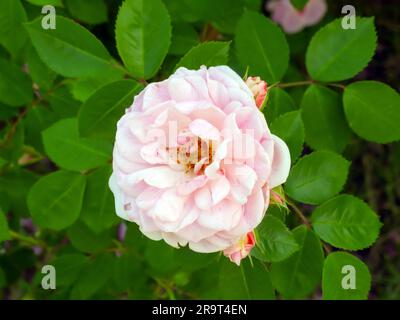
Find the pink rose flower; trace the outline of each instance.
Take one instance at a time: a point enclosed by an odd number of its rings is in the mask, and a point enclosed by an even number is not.
[[[267,94],[267,83],[264,81],[259,78],[261,77],[248,77],[246,81],[246,85],[249,87],[252,92],[256,102],[256,104],[259,109],[261,108]]]
[[[325,0],[309,0],[305,6],[301,11],[296,8],[292,4],[290,0],[272,0],[266,3],[266,9],[272,13],[272,19],[281,25],[285,32],[290,33],[296,33],[308,26],[311,26],[316,24],[322,19],[325,14],[327,10],[327,5]]]
[[[134,100],[133,104],[118,122],[113,155],[113,171],[109,184],[114,194],[117,215],[124,219],[137,223],[142,233],[154,240],[164,240],[170,245],[176,247],[188,245],[192,250],[203,253],[222,251],[237,243],[242,237],[253,230],[261,222],[269,202],[269,194],[271,189],[285,182],[290,169],[290,155],[286,144],[279,138],[270,133],[264,116],[257,108],[253,94],[239,75],[226,66],[202,67],[198,70],[179,69],[166,80],[148,85]]]
[[[230,261],[236,263],[239,267],[240,265],[241,260],[248,256],[248,255],[253,247],[255,246],[256,242],[254,232],[249,232],[243,237],[235,244],[227,249],[224,250],[224,255],[228,257]]]

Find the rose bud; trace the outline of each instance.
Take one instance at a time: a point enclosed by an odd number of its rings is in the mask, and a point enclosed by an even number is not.
[[[267,94],[267,83],[264,81],[259,78],[261,77],[248,77],[246,81],[246,84],[252,92],[258,108],[261,109],[262,106]]]
[[[248,256],[251,250],[255,245],[256,241],[255,240],[255,236],[253,231],[247,233],[247,235],[239,239],[239,241],[235,244],[227,249],[224,250],[223,254],[231,260],[229,261],[236,263],[239,267],[240,265],[241,260]]]

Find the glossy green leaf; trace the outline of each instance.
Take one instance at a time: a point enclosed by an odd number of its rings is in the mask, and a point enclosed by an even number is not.
[[[270,84],[281,80],[288,67],[289,59],[289,48],[284,34],[279,27],[266,17],[254,12],[246,11],[245,12],[238,24],[235,36],[236,52],[240,62],[245,66],[249,66],[249,74],[259,76]]]
[[[99,77],[90,77],[86,78],[80,78],[75,81],[71,82],[69,86],[72,96],[77,100],[84,102],[92,95],[102,87],[108,84],[122,79],[122,77],[117,77],[114,79],[109,77],[105,78]]]
[[[275,87],[268,90],[268,99],[266,107],[262,111],[269,125],[278,117],[288,112],[293,111],[297,109],[293,100],[291,96],[284,90],[278,87]]]
[[[342,18],[336,19],[321,29],[313,36],[306,53],[306,65],[309,73],[313,79],[328,82],[345,80],[353,77],[363,70],[367,65],[373,56],[377,45],[377,40],[374,22],[374,18],[364,18],[356,17],[356,29],[343,29],[342,24]]]
[[[19,52],[27,41],[27,35],[23,27],[23,23],[27,21],[27,16],[24,8],[20,0],[0,0],[0,44],[2,45],[14,56],[18,55]],[[2,73],[0,70],[0,74]]]
[[[100,75],[101,77],[105,74],[119,72],[113,65],[112,59],[103,44],[92,34],[89,31],[70,19],[59,16],[57,16],[56,24],[56,29],[43,29],[41,25],[41,17],[25,25],[35,48],[43,62],[54,71],[66,77],[83,77]]]
[[[27,57],[26,57],[29,70],[29,74],[32,78],[33,82],[37,84],[39,88],[42,88],[47,90],[50,89],[56,77],[56,73],[47,67],[42,61],[38,55],[35,49],[31,46],[30,46],[27,53]]]
[[[135,78],[147,79],[151,78],[159,69],[168,51],[170,45],[171,31],[171,24],[168,12],[161,0],[125,0],[120,8],[116,23],[116,41],[118,51],[127,68]]]
[[[136,275],[144,273],[143,267],[140,260],[136,256],[129,254],[125,253],[115,258],[114,269],[112,274],[112,278],[120,291],[127,291],[132,288],[136,288],[140,285],[146,285],[146,276],[139,277]]]
[[[342,107],[340,95],[334,91],[325,87],[318,85],[313,85],[308,88],[303,97],[301,105],[301,113],[304,124],[306,137],[306,143],[315,150],[328,150],[341,153],[347,145],[350,135],[350,131],[347,124]]]
[[[50,5],[62,7],[63,6],[62,1],[63,0],[25,0],[28,1],[28,2],[39,6]]]
[[[102,141],[85,138],[79,138],[78,133],[78,123],[76,118],[69,118],[58,121],[42,133],[44,147],[50,159],[62,168],[74,171],[78,171],[95,168],[105,164],[110,161],[112,148],[111,144]]]
[[[109,254],[102,254],[95,257],[94,259],[84,266],[72,289],[70,299],[88,299],[103,287],[110,278],[113,270],[114,262],[114,257]]]
[[[42,141],[42,137],[41,132],[46,129],[57,120],[57,116],[52,110],[41,105],[37,105],[39,106],[32,107],[26,114],[24,118],[25,136],[25,144],[32,146],[38,151],[42,153],[44,152],[44,147]]]
[[[43,177],[36,182],[30,190],[27,199],[30,212],[33,219],[36,224],[44,228],[48,228],[56,230],[61,230],[73,224],[77,219],[81,210],[82,203],[86,182],[85,177],[80,174],[66,171],[57,171]]]
[[[366,203],[356,197],[349,195],[339,195],[318,207],[313,213],[311,220],[314,229],[321,239],[336,247],[351,250],[360,250],[370,246],[377,239],[381,225],[378,217]]]
[[[82,220],[93,232],[98,233],[116,224],[120,220],[116,214],[115,214],[114,199],[113,195],[108,185],[108,181],[112,172],[112,167],[108,165],[94,171],[87,176],[87,185],[85,193],[81,215]]]
[[[57,280],[56,284],[61,287],[68,286],[72,285],[88,262],[88,258],[84,254],[76,253],[66,253],[68,254],[63,254],[56,257],[52,262],[52,264],[56,270]]]
[[[360,81],[352,84],[346,87],[343,99],[345,114],[350,127],[360,137],[369,141],[380,143],[388,143],[396,140],[400,140],[400,94],[387,85],[383,83],[375,81]]]
[[[223,299],[245,299],[270,300],[275,299],[275,295],[268,270],[258,261],[254,260],[252,266],[249,259],[242,260],[240,267],[231,262],[226,260],[222,262],[221,270],[219,272],[219,290]]]
[[[133,80],[121,80],[104,86],[102,87],[86,100],[86,101],[82,106],[78,116],[78,125],[81,136],[106,139],[113,141],[115,136],[116,126],[117,122],[125,112],[125,109],[132,105],[134,96],[144,87]]]
[[[290,299],[303,298],[312,293],[315,289],[321,279],[324,255],[320,241],[312,231],[308,230],[306,226],[302,225],[293,230],[295,238],[299,245],[300,249],[284,261],[272,263],[271,268],[271,277],[274,287],[282,294],[284,298]]]
[[[367,266],[360,260],[356,257],[345,252],[336,252],[329,254],[324,263],[322,281],[322,291],[324,300],[362,300],[367,299],[371,284],[371,276]]]
[[[67,87],[64,86],[57,88],[49,93],[48,100],[50,104],[51,109],[56,113],[58,117],[63,118],[68,118],[76,116],[80,107],[80,102],[75,99],[70,92]]]
[[[107,13],[108,15],[106,3],[102,0],[65,0],[66,6],[68,10],[72,16],[82,22],[95,25],[107,22]]]
[[[174,24],[173,23],[171,45],[169,49],[169,54],[176,55],[182,55],[184,54],[199,43],[199,37],[196,31],[192,25],[184,23],[178,23]]]
[[[14,106],[16,107],[21,106],[30,102],[33,98],[32,84],[30,79],[28,75],[22,71],[23,70],[12,63],[0,58],[0,102],[10,106]]]
[[[181,67],[185,67],[188,69],[195,70],[199,69],[203,65],[208,67],[222,65],[226,65],[228,61],[228,57],[230,45],[230,42],[220,42],[212,41],[208,42],[202,43],[193,48],[184,55],[175,68]]]
[[[299,247],[292,233],[280,219],[268,214],[257,228],[257,246],[252,250],[258,252],[254,255],[264,261],[275,262],[281,261],[287,258],[299,249]]]
[[[288,195],[297,201],[309,204],[319,204],[338,194],[342,189],[347,178],[350,163],[338,154],[326,151],[317,151],[301,158],[292,169],[285,184],[285,189]]]
[[[83,223],[80,221],[76,221],[72,226],[67,229],[67,235],[72,245],[80,251],[87,253],[95,253],[101,250],[103,250],[110,246],[112,242],[111,230],[107,230],[97,233],[95,233],[91,230]]]
[[[279,137],[285,141],[290,151],[291,161],[294,163],[301,153],[303,148],[304,138],[304,127],[302,119],[299,111],[293,111],[280,116],[271,124],[270,128],[271,132]]]
[[[20,215],[26,215],[28,211],[27,204],[27,196],[29,191],[32,186],[36,181],[38,177],[34,172],[23,169],[22,169],[12,171],[3,173],[0,177],[0,195],[3,194],[7,197],[9,209],[15,214]]]

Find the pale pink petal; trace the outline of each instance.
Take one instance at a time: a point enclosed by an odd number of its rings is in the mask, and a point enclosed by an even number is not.
[[[272,165],[271,174],[270,178],[269,183],[271,189],[284,183],[289,175],[290,166],[291,162],[290,153],[288,148],[285,142],[275,135],[271,135],[274,141],[274,151]]]
[[[220,138],[219,130],[208,122],[202,119],[196,119],[189,124],[189,128],[192,133],[197,136],[204,140],[219,140]]]
[[[314,25],[320,21],[324,16],[327,10],[327,5],[325,0],[309,0],[309,1],[306,5],[303,12],[304,16],[305,23],[308,27]]]

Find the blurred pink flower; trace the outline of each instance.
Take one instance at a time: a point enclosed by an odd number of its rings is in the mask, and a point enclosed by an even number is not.
[[[308,26],[311,26],[316,24],[322,19],[325,14],[327,9],[327,5],[325,0],[309,0],[308,2],[302,10],[298,10],[297,8],[293,6],[290,0],[272,0],[266,3],[266,9],[272,13],[272,19],[282,26],[283,30],[288,33],[296,33]]]
[[[256,103],[256,104],[259,109],[261,108],[267,94],[267,83],[264,81],[259,78],[261,77],[248,77],[246,81],[246,84],[252,92],[254,96]]]
[[[258,108],[253,94],[241,77],[227,66],[220,66],[207,68],[203,66],[198,70],[179,69],[166,80],[150,84],[135,98],[133,104],[118,122],[113,155],[113,172],[109,184],[114,194],[117,214],[124,219],[137,223],[142,233],[154,240],[164,240],[170,245],[176,247],[188,245],[192,250],[203,253],[222,251],[236,244],[260,223],[268,206],[270,189],[284,183],[288,175],[290,166],[290,155],[286,144],[279,138],[270,133],[265,118]]]
[[[224,255],[228,257],[230,261],[236,263],[239,267],[240,265],[241,260],[248,256],[252,248],[255,246],[256,242],[254,232],[249,232],[246,236],[242,237],[239,241],[230,247],[224,250]]]

